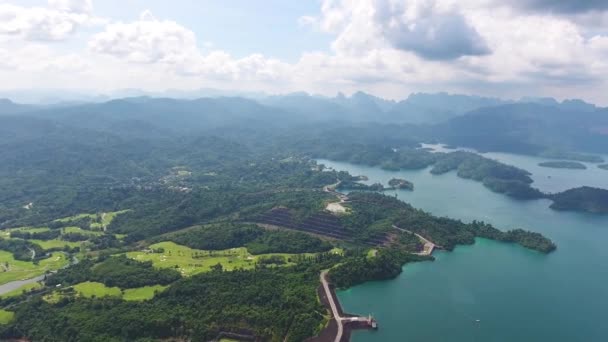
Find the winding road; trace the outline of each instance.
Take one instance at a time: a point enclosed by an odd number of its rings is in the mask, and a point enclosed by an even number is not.
[[[438,246],[431,241],[427,239],[419,234],[393,225],[392,227],[400,231],[416,235],[424,244],[424,247],[422,252],[416,253],[414,254],[423,255],[427,255],[425,256],[431,255],[434,249],[436,248],[440,248],[442,247]]]

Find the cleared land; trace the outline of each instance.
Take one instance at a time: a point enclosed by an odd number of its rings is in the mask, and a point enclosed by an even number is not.
[[[12,281],[32,278],[43,274],[47,271],[56,270],[68,264],[69,262],[64,254],[60,252],[55,252],[47,259],[40,260],[38,265],[36,265],[32,262],[26,261],[15,260],[10,252],[0,250],[0,284],[4,284]]]

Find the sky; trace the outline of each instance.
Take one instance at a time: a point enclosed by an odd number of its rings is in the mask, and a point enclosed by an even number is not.
[[[103,93],[132,88],[153,91],[172,89],[192,90],[201,88],[278,93],[301,91],[332,96],[339,92],[348,94],[361,90],[385,98],[402,99],[414,92],[446,92],[516,99],[525,96],[551,96],[559,99],[578,98],[601,105],[608,104],[608,0],[301,0],[295,1],[273,0],[0,0],[0,86],[0,90],[29,89],[66,89],[94,93]]]

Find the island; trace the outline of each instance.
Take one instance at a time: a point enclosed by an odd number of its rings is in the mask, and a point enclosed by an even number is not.
[[[414,184],[404,179],[392,178],[394,179],[389,180],[388,185],[393,189],[401,189],[410,190],[410,191],[414,190]]]
[[[554,202],[551,206],[552,209],[559,210],[572,210],[583,211],[591,213],[608,214],[608,190],[598,188],[586,187],[579,187],[549,196]]]
[[[544,167],[552,168],[573,169],[587,169],[587,167],[583,164],[579,162],[567,161],[550,161],[546,162],[542,162],[538,164],[539,166]]]
[[[599,156],[591,154],[587,154],[575,152],[571,152],[555,150],[548,150],[538,154],[539,157],[542,157],[554,159],[564,159],[573,161],[577,161],[595,163],[603,163],[604,159]]]
[[[601,164],[603,165],[598,165],[599,168],[604,170],[608,170],[608,164]]]

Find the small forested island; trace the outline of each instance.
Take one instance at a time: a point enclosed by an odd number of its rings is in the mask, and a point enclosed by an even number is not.
[[[414,184],[404,179],[392,178],[394,179],[389,180],[388,184],[391,188],[396,189],[414,190]]]
[[[595,163],[601,163],[605,160],[601,157],[596,155],[572,152],[553,150],[548,150],[543,152],[539,153],[539,156],[542,157],[556,159],[563,159],[567,160],[584,162]]]
[[[548,161],[546,162],[542,162],[538,164],[539,166],[544,167],[553,168],[574,169],[587,169],[587,167],[583,164],[579,162],[567,161]]]
[[[608,190],[590,187],[581,187],[573,189],[549,196],[554,202],[551,206],[552,209],[561,210],[572,210],[583,211],[591,213],[608,214]]]
[[[608,164],[601,164],[603,165],[598,165],[599,168],[604,170],[608,170]]]

